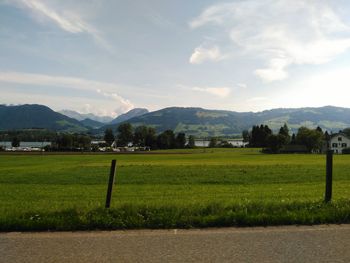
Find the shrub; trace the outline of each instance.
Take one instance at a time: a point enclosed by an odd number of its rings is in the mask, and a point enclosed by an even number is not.
[[[342,153],[345,154],[350,154],[350,147],[348,148],[346,148],[342,150]]]

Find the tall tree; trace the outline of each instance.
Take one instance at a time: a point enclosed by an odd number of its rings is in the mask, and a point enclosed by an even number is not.
[[[349,137],[350,137],[350,128],[345,128],[342,132]]]
[[[242,135],[244,143],[245,142],[249,142],[250,138],[250,135],[248,130],[243,130]]]
[[[142,125],[135,128],[133,139],[133,144],[139,146],[144,147],[146,144],[146,139],[148,131],[147,126]]]
[[[106,129],[105,132],[104,136],[104,140],[105,140],[107,145],[110,146],[111,146],[114,141],[115,141],[115,137],[113,133],[113,130],[111,129]]]
[[[267,147],[274,153],[278,153],[283,146],[284,145],[286,144],[286,139],[288,138],[284,135],[278,134],[277,135],[271,134],[267,139]]]
[[[57,139],[56,141],[57,147],[60,150],[72,150],[74,145],[73,144],[74,140],[73,139],[73,135],[71,134],[61,134]]]
[[[157,142],[158,148],[163,149],[171,149],[175,148],[175,136],[173,131],[171,130],[167,130],[162,133],[158,135],[157,140]]]
[[[323,133],[319,131],[316,128],[315,130],[309,129],[305,127],[301,127],[298,131],[296,138],[298,144],[305,145],[307,148],[309,152],[317,151],[321,150],[323,142],[323,137],[324,137]]]
[[[209,146],[207,147],[214,148],[218,146],[218,139],[216,137],[213,137],[210,139]]]
[[[12,142],[11,143],[12,147],[19,147],[20,145],[20,139],[19,141],[18,137],[13,137]]]
[[[145,146],[150,147],[152,149],[156,149],[157,147],[157,140],[156,131],[155,129],[151,127],[147,127],[147,133],[145,139]]]
[[[262,125],[258,126],[253,126],[251,134],[249,143],[251,147],[266,147],[267,145],[267,140],[268,136],[272,134],[272,130],[266,125]]]
[[[187,147],[190,148],[195,148],[195,137],[192,135],[190,135],[188,140],[188,144]]]
[[[186,137],[185,133],[178,133],[175,140],[176,142],[176,148],[182,149],[185,148],[186,142]]]
[[[328,142],[331,138],[331,137],[328,132],[329,131],[325,131],[324,135],[324,139]]]
[[[129,143],[133,141],[133,128],[131,124],[129,123],[123,123],[119,125],[117,129],[117,142],[118,146],[127,146],[128,144]]]
[[[286,123],[285,122],[284,126],[281,127],[279,131],[279,135],[284,136],[285,138],[285,142],[286,144],[290,142],[289,128],[288,127]]]
[[[290,144],[293,145],[297,144],[296,137],[296,136],[293,132],[291,139]]]

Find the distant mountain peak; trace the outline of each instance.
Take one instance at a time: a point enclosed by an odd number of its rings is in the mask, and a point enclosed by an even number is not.
[[[65,109],[58,112],[60,113],[67,116],[71,118],[73,118],[79,121],[84,121],[82,120],[89,119],[102,123],[108,123],[113,120],[113,118],[108,116],[98,116],[94,114],[90,113],[85,113],[87,114],[77,112],[77,111]]]
[[[148,113],[150,112],[147,109],[143,108],[135,108],[125,113],[120,115],[110,122],[110,124],[117,124],[128,120],[132,118],[138,117]]]

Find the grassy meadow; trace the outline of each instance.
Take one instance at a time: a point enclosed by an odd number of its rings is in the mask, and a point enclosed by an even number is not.
[[[313,154],[261,154],[258,149],[196,149],[162,151],[143,154],[124,154],[36,155],[0,155],[0,231],[114,229],[143,228],[173,228],[297,224],[342,223],[350,223],[350,155],[334,155],[333,200],[330,204],[323,204],[325,184],[325,156]],[[104,209],[105,198],[111,159],[117,159],[117,173],[111,208]]]

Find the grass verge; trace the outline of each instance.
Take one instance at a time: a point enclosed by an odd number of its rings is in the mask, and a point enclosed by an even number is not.
[[[154,229],[219,227],[242,226],[301,225],[350,223],[350,200],[338,200],[338,201],[326,204],[322,202],[298,202],[286,204],[276,203],[251,203],[230,205],[226,205],[218,203],[213,203],[205,205],[197,204],[189,206],[156,206],[134,205],[124,205],[110,209],[106,209],[100,208],[89,210],[68,209],[60,211],[50,212],[33,212],[20,215],[10,215],[0,218],[0,231],[49,231],[96,230],[138,229],[147,228]]]

